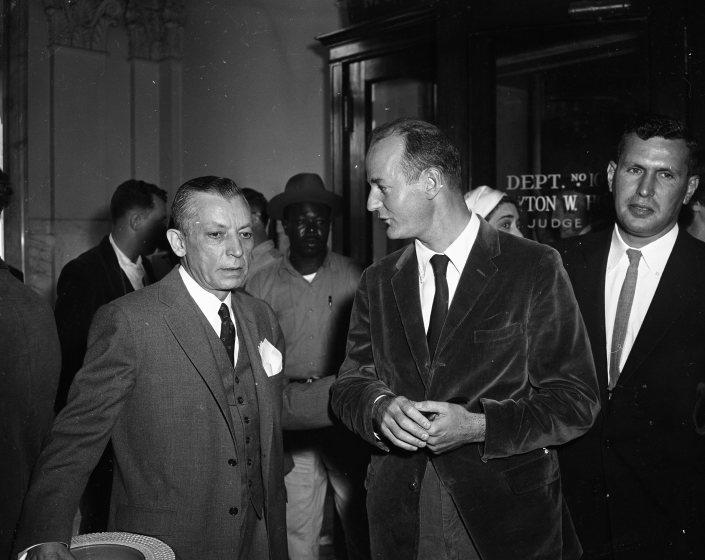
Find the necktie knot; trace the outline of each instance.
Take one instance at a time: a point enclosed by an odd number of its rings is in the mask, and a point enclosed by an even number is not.
[[[224,303],[222,303],[218,311],[218,313],[222,321],[226,321],[230,319],[230,314],[228,306]]]
[[[634,266],[638,265],[640,259],[642,254],[639,250],[633,249],[627,249],[627,251],[626,252],[629,260],[630,266]]]
[[[447,269],[448,264],[450,259],[444,254],[436,254],[431,257],[430,262],[434,272],[434,277],[438,278],[440,276],[445,277]]]

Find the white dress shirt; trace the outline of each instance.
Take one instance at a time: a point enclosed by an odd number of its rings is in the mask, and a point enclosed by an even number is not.
[[[620,372],[624,366],[650,305],[667,262],[675,243],[678,233],[677,223],[667,234],[639,249],[642,255],[639,263],[637,281],[619,366]],[[616,226],[613,232],[608,258],[605,280],[605,324],[606,330],[607,370],[609,370],[609,358],[611,351],[612,337],[619,296],[629,264],[629,260],[626,251],[630,248],[622,238]]]
[[[109,241],[116,255],[120,267],[125,273],[132,286],[135,291],[144,287],[144,279],[146,275],[146,272],[143,265],[141,255],[138,255],[136,262],[132,262],[122,251],[115,242],[111,234],[109,235]]]
[[[465,265],[478,234],[480,224],[478,216],[473,213],[466,226],[460,234],[443,253],[450,259],[446,273],[449,298],[449,308],[452,301]],[[425,330],[428,331],[430,317],[435,291],[435,279],[430,260],[436,253],[424,245],[417,239],[415,245],[418,264],[419,278],[419,288],[422,313]]]
[[[216,296],[208,291],[198,284],[182,266],[179,266],[179,272],[187,290],[214,330],[219,338],[220,336],[222,321],[218,313],[222,303],[226,304],[229,310],[230,317],[235,327],[235,342],[234,349],[233,364],[237,363],[239,350],[237,330],[237,326],[232,308],[232,293],[228,292],[226,298],[222,301]]]

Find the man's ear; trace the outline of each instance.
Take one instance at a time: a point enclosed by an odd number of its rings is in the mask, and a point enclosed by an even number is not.
[[[616,162],[612,161],[610,161],[607,167],[607,177],[609,189],[610,192],[614,191],[613,190],[613,179],[615,171],[617,166]]]
[[[438,168],[430,167],[422,172],[421,178],[426,196],[426,198],[430,200],[436,197],[441,190],[445,187],[442,174]]]
[[[144,224],[150,212],[151,211],[147,209],[135,208],[128,212],[128,221],[130,228],[134,231],[139,231]]]
[[[186,255],[185,238],[182,232],[176,229],[167,229],[166,235],[173,252],[180,258],[184,257]]]
[[[699,175],[693,175],[688,178],[688,181],[686,193],[683,202],[684,205],[688,203],[693,195],[697,189],[699,184]]]

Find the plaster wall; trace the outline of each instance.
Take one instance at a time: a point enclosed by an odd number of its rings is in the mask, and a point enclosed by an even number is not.
[[[331,0],[240,0],[236,2],[224,0],[187,2],[183,64],[183,179],[206,174],[229,176],[241,186],[259,190],[268,198],[282,191],[286,180],[295,173],[307,171],[320,174],[327,183],[330,177],[328,122],[329,103],[328,98],[327,55],[314,39],[316,35],[335,30],[341,26],[340,8]]]

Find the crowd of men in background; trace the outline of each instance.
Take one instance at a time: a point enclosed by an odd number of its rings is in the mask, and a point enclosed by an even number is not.
[[[152,535],[168,544],[180,559],[318,560],[328,494],[341,527],[335,553],[349,559],[676,559],[705,557],[705,190],[700,184],[701,150],[681,121],[649,114],[629,122],[606,169],[614,204],[615,225],[559,241],[554,248],[521,238],[517,203],[485,185],[464,193],[458,149],[436,125],[403,118],[373,130],[365,163],[370,190],[366,207],[384,223],[388,237],[412,242],[364,269],[328,248],[332,221],[341,214],[342,201],[315,173],[295,173],[271,200],[226,178],[207,176],[189,180],[176,191],[167,225],[166,191],[144,181],[128,180],[117,187],[110,204],[111,230],[98,245],[69,262],[59,276],[54,312],[0,259],[0,401],[2,481],[0,485],[0,560],[23,554],[30,560],[71,559],[68,543],[74,534],[108,530]],[[9,203],[11,190],[5,174],[0,177],[0,211]],[[274,242],[277,222],[285,232],[289,248],[279,251]]]

